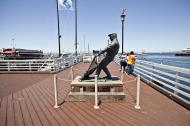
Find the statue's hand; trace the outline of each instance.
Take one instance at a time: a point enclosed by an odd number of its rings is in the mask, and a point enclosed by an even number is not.
[[[96,54],[95,57],[98,57],[99,55],[100,54]]]

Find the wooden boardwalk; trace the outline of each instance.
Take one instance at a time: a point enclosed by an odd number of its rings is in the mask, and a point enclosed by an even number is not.
[[[60,108],[56,109],[53,108],[54,104],[53,76],[53,74],[51,74],[38,81],[31,82],[31,80],[35,80],[35,77],[27,78],[25,79],[23,74],[23,78],[19,80],[15,79],[11,74],[6,74],[7,78],[12,77],[10,83],[14,84],[14,82],[25,83],[32,83],[29,85],[14,91],[1,98],[0,99],[0,126],[66,126],[123,126],[190,126],[190,112],[186,109],[181,106],[165,96],[159,92],[153,89],[141,81],[140,111],[135,109],[136,86],[135,77],[126,75],[124,77],[124,90],[126,94],[126,98],[122,101],[108,102],[104,102],[100,104],[100,109],[98,110],[93,109],[94,103],[90,102],[71,102],[67,101],[67,96],[70,90],[70,68],[69,68],[57,74],[59,78],[67,79],[65,81],[61,80],[58,81],[58,98],[59,103],[63,103]],[[89,64],[80,63],[73,67],[75,76],[79,75],[84,72],[87,68]],[[117,69],[119,68],[114,62],[109,65],[112,75],[120,76],[120,71]],[[0,76],[0,87],[3,82],[4,77]],[[1,93],[4,90],[3,87],[0,89]]]

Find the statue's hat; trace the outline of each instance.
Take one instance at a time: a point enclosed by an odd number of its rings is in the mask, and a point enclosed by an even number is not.
[[[108,34],[109,37],[112,38],[117,38],[117,33],[112,33]]]

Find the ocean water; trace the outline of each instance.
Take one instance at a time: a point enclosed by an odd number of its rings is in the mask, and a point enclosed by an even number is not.
[[[138,56],[139,59],[141,59],[154,62],[159,63],[165,64],[167,65],[179,67],[183,68],[187,68],[190,69],[190,56],[175,56],[175,54],[173,53],[145,53],[143,54]]]

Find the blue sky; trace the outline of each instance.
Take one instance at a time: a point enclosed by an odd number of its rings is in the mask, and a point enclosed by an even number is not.
[[[86,52],[88,43],[90,46],[90,50],[104,48],[107,44],[108,39],[107,34],[114,32],[118,33],[118,39],[121,45],[121,23],[120,16],[122,8],[126,8],[125,30],[124,51],[134,50],[139,52],[143,50],[148,51],[173,51],[180,50],[184,48],[190,47],[190,0],[78,0],[78,51],[84,50],[84,40]],[[55,0],[0,0],[0,48],[13,47],[13,37],[16,48],[39,49],[48,52],[58,52],[57,29],[56,6]],[[74,27],[74,11],[60,11],[60,26],[62,38],[61,39],[61,51],[70,52],[74,51],[75,34]]]

